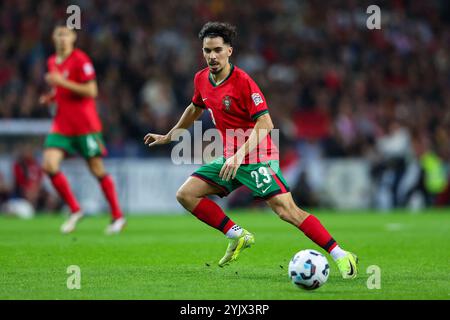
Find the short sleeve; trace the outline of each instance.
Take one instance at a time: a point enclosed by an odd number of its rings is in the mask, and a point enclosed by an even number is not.
[[[269,112],[265,98],[258,86],[249,76],[246,80],[246,84],[243,85],[243,96],[244,94],[243,100],[245,105],[248,110],[251,117],[254,121],[261,116]]]
[[[196,74],[194,78],[194,93],[192,99],[192,103],[197,107],[204,108],[202,109],[206,108],[206,107],[203,101],[200,93],[199,88],[198,74]]]
[[[80,59],[79,82],[87,82],[96,78],[96,75],[94,67],[90,58],[86,56],[82,56]]]

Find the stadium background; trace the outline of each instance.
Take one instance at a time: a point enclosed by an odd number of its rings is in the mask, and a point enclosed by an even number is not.
[[[121,200],[127,213],[183,212],[175,200],[175,190],[196,166],[174,166],[170,160],[171,146],[148,150],[141,141],[146,132],[164,133],[171,128],[191,100],[193,74],[204,65],[197,33],[207,20],[225,20],[238,26],[238,38],[231,61],[252,75],[265,94],[275,126],[280,129],[281,165],[297,201],[301,206],[349,209],[375,208],[383,211],[402,206],[417,211],[425,206],[449,206],[450,118],[450,53],[449,7],[445,1],[304,1],[139,1],[24,1],[1,1],[0,8],[0,202],[4,212],[10,210],[11,199],[27,198],[38,211],[58,211],[62,207],[45,177],[37,169],[42,153],[42,144],[51,115],[49,110],[38,105],[38,96],[48,89],[43,79],[47,58],[53,51],[51,32],[55,21],[67,18],[66,7],[72,3],[81,7],[81,29],[78,33],[77,46],[86,51],[94,61],[100,93],[97,102],[109,154],[107,165],[117,181]],[[79,159],[68,161],[64,167],[84,208],[91,213],[103,211],[107,208],[96,185]],[[375,3],[381,7],[381,30],[368,30],[366,7]],[[244,189],[221,203],[230,207],[260,206],[251,200]],[[206,112],[202,118],[204,130],[212,126]]]

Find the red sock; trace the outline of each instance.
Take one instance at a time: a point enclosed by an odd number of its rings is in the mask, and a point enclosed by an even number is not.
[[[324,249],[328,252],[331,252],[332,249],[337,246],[336,242],[329,233],[315,216],[310,215],[300,224],[299,228],[305,235],[318,245]]]
[[[108,175],[107,175],[100,179],[100,184],[103,191],[104,195],[108,202],[111,209],[111,214],[114,220],[118,219],[123,217],[123,216],[119,203],[116,191],[114,182],[110,176]]]
[[[59,172],[54,175],[50,175],[50,179],[54,187],[58,192],[65,202],[70,208],[71,212],[74,213],[80,210],[80,207],[75,197],[65,176],[62,172]]]
[[[202,198],[198,205],[194,209],[192,213],[200,220],[204,222],[212,227],[221,231],[226,234],[229,229],[235,224],[230,218],[226,216],[222,209],[213,201],[206,198]]]

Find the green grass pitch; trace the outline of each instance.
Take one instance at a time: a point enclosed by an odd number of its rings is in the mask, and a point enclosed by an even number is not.
[[[102,233],[109,220],[107,216],[85,218],[75,233],[65,236],[58,233],[63,216],[41,215],[31,220],[22,220],[0,216],[0,299],[190,299],[194,300],[221,299],[299,299],[450,299],[450,212],[433,210],[418,214],[398,211],[388,214],[370,212],[346,213],[323,211],[314,212],[342,246],[357,253],[360,259],[358,279],[345,281],[340,278],[336,267],[329,256],[331,271],[327,284],[315,291],[304,291],[291,284],[287,276],[287,267],[290,259],[297,251],[310,248],[323,251],[292,226],[278,219],[273,213],[258,211],[240,211],[229,214],[232,219],[255,234],[257,244],[249,250],[245,250],[238,261],[225,268],[218,267],[217,262],[225,251],[227,241],[222,234],[189,215],[130,216],[128,226],[124,233],[116,236],[107,236]],[[67,285],[67,267],[75,264],[81,269],[81,290],[68,290]],[[367,284],[370,275],[366,268],[375,264],[381,268],[381,289],[368,289]]]

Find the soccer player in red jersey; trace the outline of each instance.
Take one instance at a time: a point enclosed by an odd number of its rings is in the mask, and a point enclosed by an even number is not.
[[[47,62],[48,72],[45,76],[45,80],[52,88],[51,92],[40,97],[40,103],[50,105],[52,101],[56,103],[56,114],[54,118],[50,134],[46,137],[43,159],[43,168],[50,178],[53,185],[65,202],[70,207],[71,213],[68,219],[61,227],[62,233],[69,233],[75,230],[77,223],[83,216],[83,212],[64,174],[60,170],[60,164],[66,155],[80,154],[86,161],[91,172],[98,180],[102,190],[110,206],[113,220],[106,230],[107,234],[118,233],[125,227],[126,222],[120,207],[113,180],[110,175],[106,172],[102,158],[106,153],[101,133],[102,125],[96,110],[95,98],[98,91],[95,72],[92,62],[86,53],[74,47],[76,39],[76,32],[63,25],[57,25],[53,32],[53,37],[56,53],[48,58]]]
[[[208,67],[198,72],[194,79],[194,93],[191,104],[187,108],[174,128],[165,135],[150,133],[144,137],[144,143],[151,146],[169,143],[176,129],[188,129],[206,108],[210,112],[213,120],[223,139],[224,147],[224,156],[202,166],[181,186],[176,195],[177,199],[185,208],[202,221],[225,234],[230,240],[225,254],[219,262],[220,267],[236,260],[241,251],[255,243],[254,235],[231,220],[216,203],[205,196],[214,195],[225,196],[242,185],[247,186],[256,198],[262,198],[280,218],[290,223],[299,229],[314,242],[328,252],[335,261],[344,280],[354,278],[357,274],[357,257],[352,253],[343,250],[316,217],[300,209],[294,202],[279,167],[278,150],[272,142],[269,132],[274,128],[264,95],[254,81],[242,70],[230,63],[229,59],[233,51],[232,43],[236,33],[234,26],[219,22],[207,22],[198,35],[203,44],[203,54]],[[244,139],[235,133],[243,130],[252,132]]]

